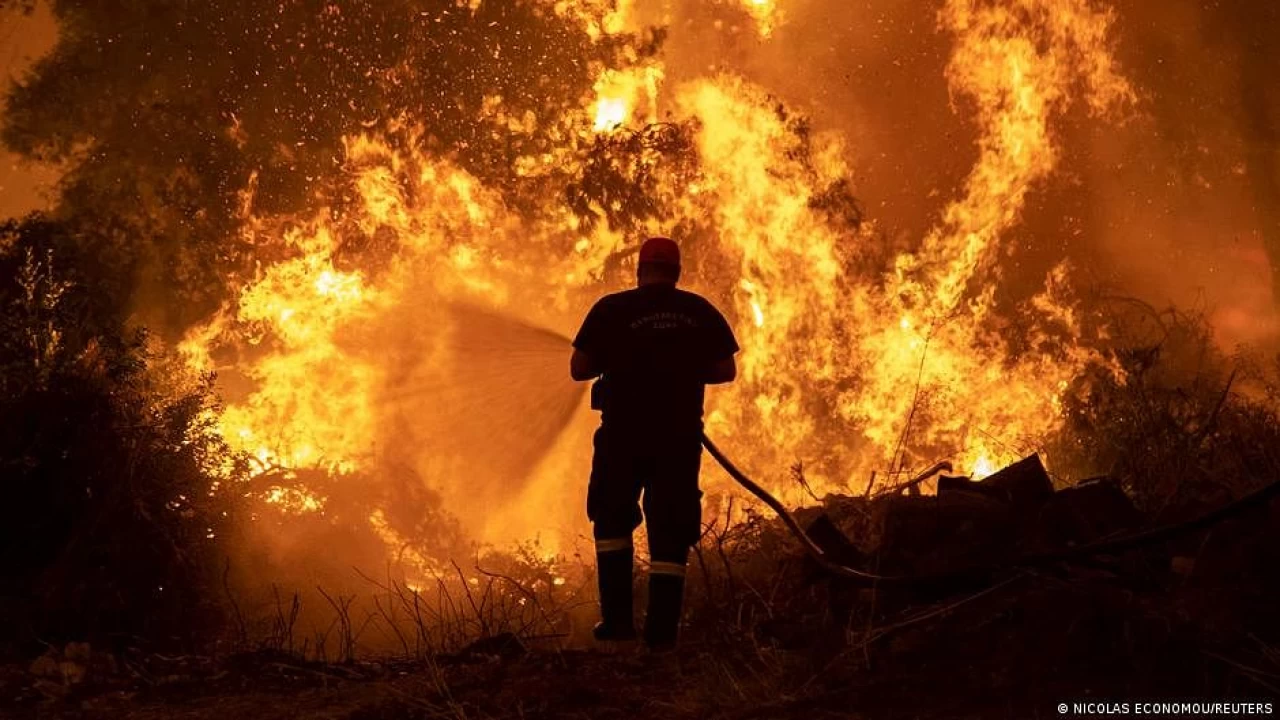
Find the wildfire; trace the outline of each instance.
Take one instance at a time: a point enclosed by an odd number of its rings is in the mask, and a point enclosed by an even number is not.
[[[558,15],[575,18],[581,22],[590,39],[597,40],[603,37],[621,34],[630,27],[634,6],[634,0],[553,0],[553,9]]]
[[[758,32],[761,37],[767,38],[772,35],[775,29],[781,24],[783,17],[777,0],[738,0],[744,9],[754,21]]]
[[[351,472],[373,437],[370,410],[364,399],[377,384],[377,367],[348,361],[337,337],[340,329],[364,316],[374,301],[359,272],[344,272],[334,268],[335,235],[321,224],[311,232],[299,228],[288,232],[285,241],[297,251],[297,257],[271,265],[256,282],[244,288],[235,307],[188,340],[185,348],[194,363],[209,363],[208,349],[201,344],[235,331],[253,346],[269,340],[271,347],[240,369],[258,388],[244,404],[231,404],[221,416],[220,429],[230,445],[255,459],[263,471],[273,468],[323,467],[334,472]],[[297,392],[324,377],[324,392]],[[318,502],[294,503],[304,509],[318,509]]]
[[[1106,50],[1111,17],[1084,0],[947,0],[939,24],[956,39],[946,76],[958,106],[972,110],[979,156],[961,192],[915,249],[872,271],[865,261],[878,237],[874,221],[854,222],[838,202],[851,174],[842,138],[804,128],[763,89],[733,74],[701,75],[667,85],[668,71],[654,59],[598,72],[592,96],[564,117],[536,119],[556,126],[563,146],[516,162],[518,177],[573,176],[595,138],[656,121],[660,110],[686,123],[696,163],[695,178],[656,161],[644,166],[665,216],[646,229],[701,228],[686,248],[695,266],[716,270],[692,275],[689,282],[734,315],[742,351],[739,383],[710,394],[706,429],[747,466],[775,471],[801,458],[814,470],[810,482],[830,491],[863,486],[870,471],[906,472],[946,455],[979,477],[1032,449],[1061,425],[1063,396],[1097,355],[1081,342],[1065,264],[1049,274],[1042,292],[1021,308],[1029,350],[1017,354],[997,328],[992,279],[1002,235],[1017,223],[1028,195],[1051,174],[1060,155],[1052,120],[1081,98],[1099,115],[1119,109],[1134,97]],[[385,131],[411,140],[397,145],[378,133],[349,137],[342,166],[359,192],[358,206],[342,219],[323,207],[312,218],[256,218],[247,232],[283,235],[292,254],[265,265],[219,315],[193,333],[184,348],[193,366],[210,369],[230,346],[238,353],[228,362],[251,385],[219,418],[226,440],[268,468],[320,468],[336,474],[378,473],[389,458],[413,466],[449,507],[494,513],[484,487],[504,488],[504,503],[540,502],[534,523],[573,516],[588,464],[580,445],[561,447],[568,460],[525,467],[530,477],[479,477],[474,467],[492,459],[484,443],[448,445],[444,430],[464,432],[462,414],[492,412],[479,436],[528,432],[519,409],[473,407],[447,388],[475,362],[452,351],[449,304],[466,301],[569,333],[592,298],[617,287],[602,284],[606,267],[638,239],[603,222],[587,225],[549,192],[537,212],[515,212],[494,190],[447,158],[395,147],[420,147],[412,123],[396,121]],[[582,18],[591,37],[614,36],[630,26],[630,3],[557,2],[555,12]],[[765,37],[783,20],[779,1],[740,0]],[[301,512],[318,512],[326,499],[274,491],[265,500]],[[391,547],[413,540],[381,510],[368,522]],[[527,529],[494,521],[478,534],[489,540],[518,540]],[[381,239],[381,256],[352,256],[345,241],[352,236]],[[445,388],[418,405],[404,388]],[[506,117],[502,124],[515,133],[536,121]],[[501,118],[502,98],[492,98],[483,112]]]
[[[863,337],[862,356],[892,358],[871,376],[871,388],[842,407],[842,415],[866,425],[868,435],[883,447],[913,428],[901,426],[923,390],[945,405],[923,432],[943,438],[962,438],[961,466],[989,472],[993,457],[1005,462],[1032,448],[1027,442],[1046,435],[1060,424],[1059,392],[1097,357],[1073,345],[1066,357],[1010,358],[1002,337],[981,330],[992,309],[993,285],[975,295],[970,285],[991,268],[1000,235],[1017,222],[1029,191],[1053,170],[1059,153],[1049,123],[1073,101],[1072,88],[1084,85],[1090,107],[1099,114],[1132,100],[1133,92],[1115,72],[1104,44],[1111,15],[1094,11],[1085,1],[1029,0],[1002,4],[965,0],[950,0],[939,15],[942,25],[957,37],[957,46],[947,70],[953,93],[967,99],[975,106],[980,154],[961,198],[948,205],[941,224],[928,234],[919,253],[899,257],[888,289],[875,310],[904,320]],[[1033,303],[1046,317],[1064,321],[1069,336],[1080,333],[1074,317],[1064,310],[1065,270],[1059,267]]]
[[[656,65],[647,65],[621,71],[605,70],[594,85],[598,96],[595,105],[593,128],[597,133],[612,130],[636,120],[643,120],[643,124],[657,122],[656,112],[658,90],[663,78],[663,69]],[[647,112],[643,118],[635,117],[638,110]]]

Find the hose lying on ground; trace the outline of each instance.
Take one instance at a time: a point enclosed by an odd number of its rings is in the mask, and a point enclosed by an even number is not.
[[[704,433],[702,440],[703,444],[711,455],[733,479],[776,512],[782,521],[801,544],[812,559],[824,570],[832,574],[869,584],[885,582],[903,582],[912,580],[911,576],[887,576],[870,573],[835,562],[828,558],[824,550],[812,540],[782,503],[735,466]],[[942,461],[915,478],[914,482],[945,470],[950,472],[951,464]]]
[[[703,444],[711,455],[733,479],[771,508],[775,512],[812,558],[826,571],[839,576],[867,582],[899,581],[906,578],[895,576],[883,576],[862,571],[830,560],[825,553],[807,534],[782,503],[735,466],[704,433],[702,440]],[[939,463],[915,479],[926,478],[944,470],[951,471],[951,464],[943,462]]]
[[[984,574],[999,570],[1035,567],[1081,558],[1124,551],[1152,544],[1214,525],[1261,504],[1280,494],[1280,481],[1276,481],[1225,506],[1189,521],[1136,532],[1116,538],[1102,540],[1071,548],[1025,555],[1007,563],[982,565],[926,574],[888,576],[871,573],[833,561],[807,534],[782,503],[735,466],[705,434],[701,440],[709,453],[733,479],[776,512],[788,529],[802,545],[807,553],[824,571],[866,586],[881,584],[902,585],[923,584]],[[951,471],[951,464],[943,462],[936,465],[906,484],[912,484],[944,470]]]
[[[1079,546],[1026,555],[1007,563],[960,568],[936,573],[889,576],[872,573],[833,561],[807,534],[783,504],[734,465],[704,433],[701,441],[710,454],[733,479],[772,509],[801,544],[807,553],[824,571],[865,586],[880,584],[903,585],[918,585],[991,573],[996,571],[1049,565],[1070,560],[1124,551],[1152,544],[1214,525],[1259,505],[1280,494],[1280,481],[1276,481],[1254,492],[1193,520],[1131,533],[1117,538],[1106,539]],[[898,488],[912,486],[940,472],[953,470],[949,463],[942,461]],[[569,339],[552,331],[546,331],[568,345]]]

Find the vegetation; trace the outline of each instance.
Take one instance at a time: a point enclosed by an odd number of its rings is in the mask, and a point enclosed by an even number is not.
[[[43,654],[55,667],[33,687],[0,673],[0,694],[26,702],[67,695],[89,675],[84,693],[142,689],[159,706],[168,677],[189,695],[229,693],[253,706],[256,692],[362,682],[389,692],[347,695],[351,717],[519,716],[523,711],[570,714],[595,703],[626,717],[772,716],[886,707],[925,715],[933,698],[963,698],[958,714],[1005,713],[1004,699],[1066,698],[1088,684],[1098,693],[1273,690],[1280,667],[1275,510],[1261,511],[1160,548],[1156,571],[1131,574],[1122,563],[1020,571],[942,596],[896,596],[842,585],[816,572],[778,523],[758,515],[709,523],[691,566],[686,650],[671,664],[581,652],[534,652],[584,640],[594,611],[590,562],[549,563],[532,553],[494,555],[452,567],[423,588],[391,576],[360,578],[357,591],[290,576],[258,598],[239,591],[227,555],[270,564],[239,547],[252,514],[244,495],[297,482],[327,494],[364,491],[316,473],[250,474],[214,431],[212,377],[189,378],[164,342],[204,316],[273,248],[250,247],[240,231],[251,213],[282,215],[352,202],[347,176],[331,171],[345,137],[382,122],[389,138],[448,154],[524,212],[546,179],[517,179],[512,162],[560,141],[549,127],[499,134],[481,109],[497,93],[512,118],[578,102],[590,90],[587,63],[621,64],[630,48],[653,53],[661,37],[593,43],[580,27],[535,2],[484,2],[463,13],[454,0],[304,3],[85,3],[60,0],[53,5],[65,32],[58,49],[9,95],[2,141],[25,156],[70,163],[56,210],[0,224],[0,642],[0,654],[25,661]],[[1114,476],[1152,525],[1191,519],[1280,477],[1280,426],[1273,366],[1216,350],[1204,319],[1126,301],[1097,302],[1116,341],[1106,352],[1117,369],[1082,378],[1067,428],[1048,448],[1064,477]],[[585,146],[576,176],[554,178],[567,206],[585,220],[631,227],[662,212],[649,160],[656,157],[684,173],[691,158],[689,127],[663,124]],[[383,542],[369,531],[311,518],[293,524],[297,540],[328,547],[342,560]],[[842,498],[824,503],[863,551],[874,545],[880,499]],[[391,519],[434,547],[462,548],[444,512]],[[835,184],[813,202],[836,226],[857,229],[863,218],[847,187]],[[437,505],[424,491],[382,505],[409,508]],[[408,116],[428,126],[426,137],[391,128]],[[617,696],[600,692],[621,677],[633,683]],[[790,125],[804,154],[808,128]],[[140,330],[139,307],[159,333]],[[30,7],[0,0],[0,12]],[[94,656],[127,666],[94,666]],[[356,497],[342,506],[368,512]]]
[[[159,643],[195,640],[219,629],[219,609],[211,590],[220,556],[214,539],[237,518],[234,495],[211,495],[215,474],[233,481],[238,470],[208,421],[212,398],[208,377],[188,387],[165,380],[164,366],[145,333],[126,329],[113,279],[101,275],[93,260],[63,250],[73,242],[57,224],[38,216],[0,226],[0,415],[0,453],[4,498],[0,505],[0,556],[6,568],[0,588],[4,610],[0,639],[26,648],[37,639],[46,641],[138,635]]]
[[[50,698],[89,703],[102,717],[169,710],[175,697],[266,716],[309,702],[349,717],[550,717],[584,707],[636,717],[778,717],[823,711],[979,717],[1025,711],[1090,689],[1097,696],[1265,696],[1280,665],[1275,511],[1264,509],[1144,553],[1005,573],[975,585],[920,595],[848,586],[817,571],[778,522],[763,516],[709,523],[691,564],[684,649],[671,659],[552,650],[584,640],[594,613],[589,565],[546,563],[533,554],[491,556],[452,567],[429,587],[411,588],[395,577],[365,577],[356,591],[282,585],[257,601],[225,586],[223,545],[244,513],[232,494],[208,494],[215,477],[244,470],[219,466],[227,454],[201,418],[210,401],[207,383],[177,391],[156,386],[165,368],[145,337],[125,331],[120,313],[106,311],[90,268],[59,262],[58,225],[34,216],[4,229],[4,416],[30,419],[4,428],[4,559],[17,571],[5,579],[6,640],[27,656],[53,643],[34,669],[52,680],[6,682],[21,706]],[[1200,317],[1158,312],[1158,334],[1117,338],[1116,356],[1129,381],[1094,377],[1056,451],[1118,479],[1151,524],[1184,521],[1259,487],[1280,475],[1280,431],[1263,369],[1217,352]],[[886,498],[826,498],[821,506],[862,550],[875,545]],[[156,655],[145,649],[170,644],[202,649],[196,655]],[[120,700],[119,689],[142,693],[139,700]],[[63,641],[92,639],[93,651]]]
[[[333,172],[343,158],[343,138],[374,130],[401,141],[414,140],[456,159],[466,171],[506,193],[514,206],[536,192],[512,170],[517,157],[542,153],[563,142],[559,125],[544,121],[517,133],[501,118],[482,113],[488,99],[499,98],[503,118],[557,117],[564,107],[578,107],[591,88],[593,66],[618,66],[634,38],[592,41],[576,18],[558,16],[546,2],[475,3],[473,8],[448,0],[422,2],[339,0],[323,4],[284,2],[266,5],[231,1],[188,4],[53,2],[61,30],[58,45],[8,94],[0,139],[13,153],[70,166],[61,188],[60,218],[86,248],[110,247],[103,272],[135,284],[138,298],[165,312],[151,322],[166,331],[203,319],[270,248],[250,247],[238,232],[248,212],[268,217],[328,207],[338,216],[356,198],[346,173]],[[416,124],[422,133],[394,131]]]

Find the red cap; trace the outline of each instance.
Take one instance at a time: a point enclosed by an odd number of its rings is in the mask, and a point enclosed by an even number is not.
[[[678,245],[670,239],[665,237],[653,237],[646,240],[639,251],[639,263],[651,263],[680,266],[680,253]]]

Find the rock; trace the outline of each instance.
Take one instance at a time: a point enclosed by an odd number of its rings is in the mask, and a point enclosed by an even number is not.
[[[58,654],[55,650],[51,649],[33,661],[29,669],[31,674],[43,678],[61,678],[61,672],[59,668],[59,659]]]
[[[70,642],[65,645],[63,655],[67,660],[84,664],[89,664],[92,654],[91,645],[86,642]]]
[[[70,642],[60,651],[55,648],[51,648],[33,662],[29,668],[31,674],[48,681],[56,681],[68,686],[79,684],[85,680],[89,673],[91,663],[99,659],[93,655],[90,643]]]
[[[64,681],[67,685],[74,685],[80,683],[85,679],[87,672],[87,667],[83,664],[70,660],[64,660],[59,663],[59,668],[63,677]]]
[[[1195,567],[1195,558],[1184,556],[1174,556],[1171,562],[1171,568],[1174,573],[1184,578],[1189,577],[1194,573]]]

